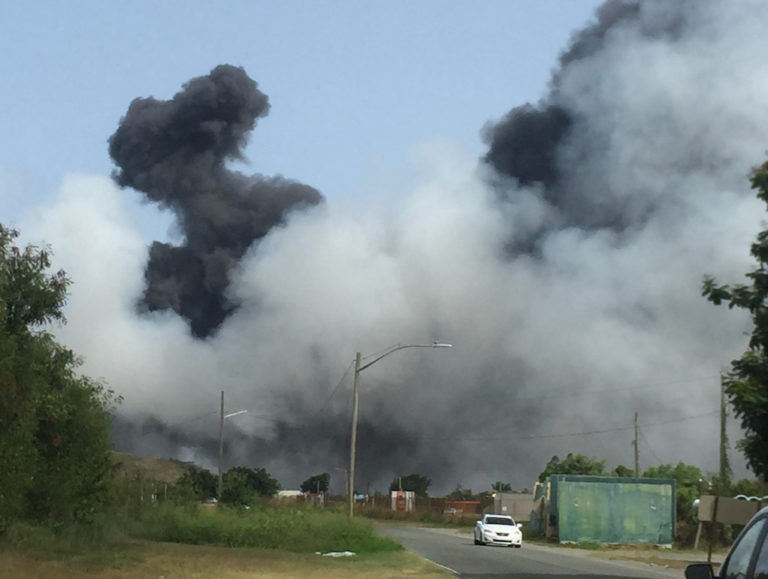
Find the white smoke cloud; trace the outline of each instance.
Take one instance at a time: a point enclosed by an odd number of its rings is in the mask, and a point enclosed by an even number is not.
[[[745,347],[749,321],[742,313],[713,307],[699,295],[703,274],[739,282],[752,265],[747,251],[765,216],[746,179],[751,168],[762,161],[768,132],[766,38],[754,11],[742,4],[713,2],[679,3],[651,3],[605,36],[602,49],[561,69],[556,100],[576,115],[573,131],[559,154],[566,192],[578,192],[585,206],[620,205],[629,218],[625,230],[556,228],[560,209],[543,202],[535,187],[518,189],[508,182],[505,203],[488,183],[489,170],[455,143],[426,143],[413,154],[414,178],[406,190],[353,207],[335,205],[331,194],[326,206],[296,214],[247,253],[229,291],[244,304],[212,339],[196,341],[175,314],[137,316],[134,305],[141,293],[148,241],[127,217],[125,192],[102,177],[72,176],[63,184],[58,198],[21,225],[25,239],[51,242],[57,263],[75,280],[66,312],[69,324],[55,332],[85,358],[84,372],[105,379],[125,400],[121,412],[130,417],[153,416],[168,428],[123,442],[138,451],[212,458],[172,439],[184,435],[204,444],[214,438],[219,391],[226,390],[227,407],[250,412],[229,422],[228,462],[267,467],[289,488],[312,475],[346,465],[351,375],[334,391],[357,350],[370,355],[396,343],[453,342],[454,349],[402,351],[362,373],[361,410],[360,485],[382,490],[397,475],[417,472],[433,478],[433,493],[450,491],[458,482],[479,492],[498,479],[529,487],[551,456],[580,452],[632,467],[632,414],[639,412],[641,467],[681,460],[714,472],[717,458],[719,371]],[[540,255],[504,251],[510,240],[524,240],[541,231]],[[673,36],[647,34],[675,16],[682,22]],[[744,469],[734,451],[730,455],[740,475]],[[320,416],[328,430],[311,430]],[[310,428],[297,450],[294,438]],[[253,449],[255,439],[270,441]]]

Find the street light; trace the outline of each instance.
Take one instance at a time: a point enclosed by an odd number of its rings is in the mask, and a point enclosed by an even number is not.
[[[390,354],[396,351],[407,348],[452,348],[452,344],[434,342],[430,344],[409,344],[392,346],[379,355],[368,363],[361,365],[361,352],[356,352],[353,386],[353,408],[351,426],[350,451],[350,461],[348,477],[348,498],[349,518],[354,517],[354,489],[357,433],[359,396],[358,394],[359,374],[363,371]]]
[[[223,446],[223,437],[224,419],[249,412],[246,410],[241,410],[225,414],[224,411],[224,391],[221,391],[221,402],[220,419],[219,440],[218,471],[217,494],[217,501],[221,501],[223,481],[222,468]]]

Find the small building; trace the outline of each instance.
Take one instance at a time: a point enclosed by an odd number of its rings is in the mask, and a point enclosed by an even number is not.
[[[415,491],[391,490],[391,510],[399,512],[410,512],[414,510],[415,504]]]
[[[581,475],[550,475],[544,483],[536,483],[534,490],[534,506],[531,518],[531,527],[550,537],[556,538],[561,542],[590,542],[632,544],[641,543],[661,545],[671,545],[674,539],[675,523],[675,479],[605,477]]]
[[[295,501],[304,500],[304,492],[300,490],[279,490],[277,494],[278,500],[283,501]]]
[[[473,500],[452,500],[448,499],[444,502],[443,513],[460,516],[476,514],[481,514],[481,501]]]
[[[486,512],[509,515],[517,522],[530,522],[531,514],[534,506],[533,493],[525,491],[526,492],[495,492],[493,498],[494,498],[493,507],[486,509]]]

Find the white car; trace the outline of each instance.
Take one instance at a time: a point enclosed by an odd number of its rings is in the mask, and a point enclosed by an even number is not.
[[[477,521],[474,530],[474,541],[475,545],[500,545],[520,548],[522,544],[522,531],[520,530],[521,524],[515,522],[511,516],[495,514],[484,514],[481,520]]]

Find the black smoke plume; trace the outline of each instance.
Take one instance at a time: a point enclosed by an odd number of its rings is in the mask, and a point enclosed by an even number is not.
[[[556,228],[571,227],[590,230],[606,228],[619,233],[645,222],[654,208],[652,203],[626,199],[601,182],[599,176],[588,175],[588,186],[582,188],[578,173],[580,164],[594,164],[594,158],[605,157],[611,147],[610,141],[592,129],[593,120],[585,118],[574,106],[572,94],[564,98],[560,86],[579,64],[599,56],[611,36],[628,29],[646,39],[674,39],[679,35],[685,11],[671,11],[661,19],[641,18],[640,3],[634,0],[610,0],[596,10],[596,21],[575,34],[569,46],[559,57],[560,67],[554,71],[548,94],[536,105],[528,103],[514,108],[499,122],[484,129],[484,137],[489,149],[483,159],[500,174],[513,179],[522,187],[533,186],[556,214],[547,224]],[[544,232],[534,232],[534,239],[510,244],[512,248],[535,252],[536,241]],[[498,191],[504,199],[516,194],[516,188],[503,187]]]
[[[118,185],[142,191],[147,199],[173,211],[185,241],[180,247],[158,242],[153,243],[145,272],[146,288],[139,308],[150,311],[171,309],[187,320],[195,337],[209,337],[238,306],[226,298],[230,271],[251,245],[284,221],[289,211],[318,204],[323,197],[312,187],[278,177],[246,176],[225,167],[228,160],[240,160],[249,134],[259,118],[268,115],[269,101],[242,68],[221,64],[207,76],[192,79],[169,101],[138,97],[131,104],[117,131],[109,138],[109,152],[118,167],[113,176]]]
[[[487,138],[489,142],[489,151],[484,158],[500,172],[515,178],[522,186],[540,183],[552,187],[557,181],[556,151],[561,139],[566,135],[571,123],[570,115],[562,107],[552,106],[541,108],[528,104],[512,110],[503,121],[491,129]]]

